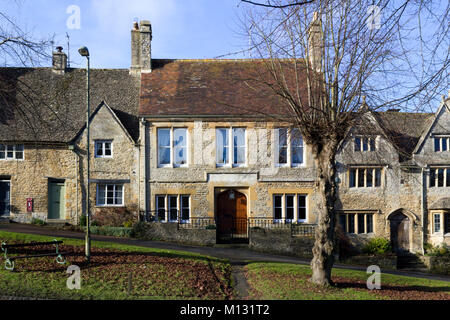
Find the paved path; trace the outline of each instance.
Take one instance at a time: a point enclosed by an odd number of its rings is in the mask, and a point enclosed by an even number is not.
[[[118,238],[106,236],[92,235],[92,240],[97,241],[102,241],[153,248],[175,250],[192,252],[229,260],[232,266],[234,278],[238,292],[241,297],[245,297],[248,288],[243,273],[243,266],[250,261],[287,263],[309,265],[310,260],[294,257],[261,253],[251,250],[244,246],[217,245],[212,247],[204,246],[196,246],[182,245],[168,242],[154,241],[124,238]],[[79,239],[84,239],[84,233],[61,230],[46,227],[42,227],[12,223],[0,223],[0,230],[14,232],[60,237]],[[450,276],[440,275],[432,275],[427,273],[395,270],[383,270],[383,273],[421,278],[425,279],[438,280],[450,282]],[[366,268],[359,266],[355,266],[335,264],[334,268],[342,268],[365,271]]]

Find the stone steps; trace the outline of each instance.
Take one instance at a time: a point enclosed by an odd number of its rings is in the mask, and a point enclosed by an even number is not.
[[[427,270],[427,269],[426,265],[421,261],[419,257],[413,254],[407,254],[403,255],[399,255],[397,259],[397,269],[407,270],[414,271],[412,270],[421,271]]]

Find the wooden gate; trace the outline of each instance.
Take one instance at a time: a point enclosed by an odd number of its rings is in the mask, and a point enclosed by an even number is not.
[[[410,248],[410,220],[407,216],[402,213],[398,213],[390,218],[390,224],[391,240],[394,251],[400,254],[403,253],[409,252]]]
[[[236,239],[248,240],[247,219],[247,200],[245,195],[234,190],[229,190],[219,194],[217,200],[217,236],[219,242],[223,242],[232,241]]]

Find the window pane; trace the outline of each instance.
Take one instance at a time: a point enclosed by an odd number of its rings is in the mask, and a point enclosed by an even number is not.
[[[366,217],[366,223],[367,233],[372,233],[373,231],[373,214],[367,214]]]
[[[304,151],[303,139],[299,130],[297,129],[293,129],[291,135],[291,145],[292,163],[295,164],[302,164],[303,162],[303,149]]]
[[[0,159],[5,159],[6,157],[6,149],[5,145],[1,144],[0,145]]]
[[[6,146],[7,154],[7,158],[9,159],[13,159],[14,157],[14,146],[12,145],[8,145]]]
[[[437,152],[441,150],[440,147],[440,138],[434,138],[435,153],[436,152]]]
[[[174,129],[174,160],[176,165],[180,165],[188,163],[187,162],[187,130],[184,128],[177,128],[179,129]]]
[[[348,233],[355,233],[355,214],[348,214],[348,222],[349,224],[348,229]]]
[[[221,165],[229,163],[229,139],[228,135],[229,133],[228,129],[216,129],[216,154],[217,164]]]
[[[368,151],[368,139],[369,138],[365,137],[363,139],[363,151]]]
[[[445,234],[450,233],[450,213],[446,213],[442,214],[444,215],[444,232]]]
[[[436,174],[436,170],[434,169],[430,169],[430,187],[435,187]]]
[[[233,163],[236,164],[244,164],[245,162],[245,129],[243,128],[237,128],[233,129],[233,138],[234,156]]]
[[[354,142],[354,151],[361,151],[361,138],[357,137],[355,137]]]
[[[158,158],[159,164],[170,164],[170,129],[158,129],[158,154],[159,152]]]
[[[441,138],[442,142],[442,151],[447,151],[448,149],[447,138]]]
[[[381,185],[381,170],[382,169],[378,168],[376,169],[375,170],[375,187],[380,187]]]
[[[294,219],[294,195],[286,195],[286,218],[287,220],[291,220]]]
[[[444,185],[444,169],[438,169],[438,187],[443,187]]]
[[[299,195],[298,198],[298,220],[306,220],[306,196],[304,195]]]
[[[189,196],[181,196],[181,219],[184,220],[188,220],[190,219],[189,204]]]
[[[169,219],[172,221],[174,221],[178,219],[177,204],[177,196],[169,196],[169,215],[170,215]]]
[[[274,198],[274,219],[276,219],[278,220],[282,218],[282,196],[280,195],[275,195]]]
[[[286,164],[287,162],[287,129],[283,128],[282,129],[278,129],[278,163],[281,164]]]
[[[373,173],[374,169],[366,169],[366,186],[368,187],[372,187],[373,185]]]
[[[103,147],[102,149],[103,144],[100,142],[96,142],[96,156],[102,156],[103,154]]]
[[[111,142],[105,142],[104,145],[104,155],[107,156],[112,156],[112,146]]]
[[[365,225],[365,215],[363,214],[359,214],[357,215],[358,223],[358,232],[359,234],[364,233],[365,233],[365,229],[364,231]]]
[[[105,185],[98,185],[97,201],[97,205],[105,205]]]
[[[371,138],[369,139],[370,143],[370,151],[374,151],[376,150],[376,146],[375,141],[376,141],[375,138]]]
[[[349,186],[350,187],[356,187],[356,169],[350,169]]]
[[[358,169],[358,187],[364,187],[364,177],[365,179],[364,175],[366,170],[362,169]]]
[[[158,217],[157,217],[159,221],[165,221],[165,196],[156,196],[157,212]]]
[[[440,214],[435,214],[434,217],[434,232],[440,232]]]
[[[16,151],[16,155],[15,158],[18,159],[23,159],[23,151]]]
[[[115,204],[118,205],[122,205],[123,203],[123,185],[116,185],[115,188]]]
[[[446,171],[446,186],[449,187],[450,187],[450,168],[447,168]]]

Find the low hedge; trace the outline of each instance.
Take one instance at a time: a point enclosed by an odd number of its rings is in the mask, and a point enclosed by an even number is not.
[[[98,226],[91,226],[90,229],[90,233],[92,234],[109,236],[120,237],[131,237],[133,228],[118,227]],[[86,231],[86,227],[82,228]]]

